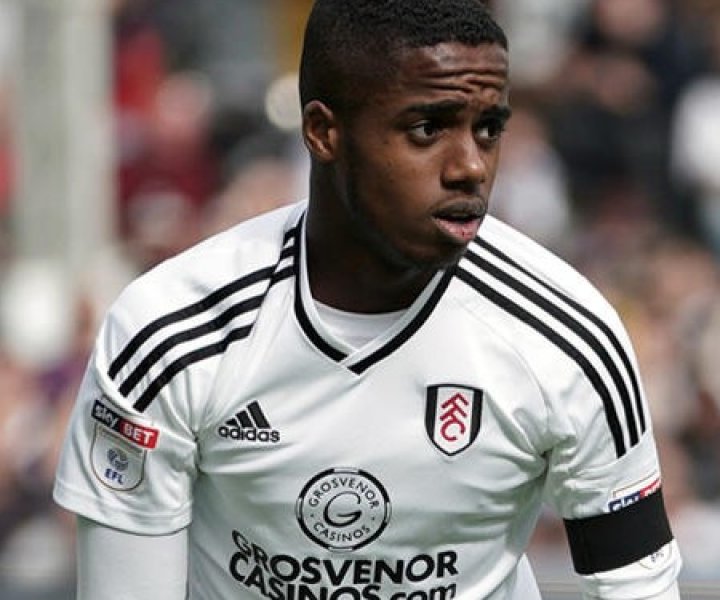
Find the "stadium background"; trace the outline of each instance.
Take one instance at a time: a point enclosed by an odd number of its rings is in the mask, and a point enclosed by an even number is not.
[[[130,278],[196,241],[245,217],[305,194],[306,160],[298,140],[294,72],[308,0],[0,0],[0,600],[64,600],[72,597],[73,547],[70,519],[52,506],[49,494],[59,441],[99,318],[107,304]],[[514,116],[508,129],[492,210],[564,256],[592,279],[618,307],[637,348],[663,462],[666,502],[686,559],[682,582],[685,598],[720,598],[720,362],[720,121],[720,0],[494,0],[495,10],[511,39]],[[545,514],[533,541],[532,558],[548,600],[578,597],[570,572],[562,527],[552,514]]]

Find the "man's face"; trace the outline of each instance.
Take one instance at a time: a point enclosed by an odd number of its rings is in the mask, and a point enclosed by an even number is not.
[[[454,262],[474,237],[488,208],[488,201],[498,162],[500,134],[509,115],[506,51],[497,45],[467,46],[456,42],[404,51],[398,59],[398,67],[392,80],[379,83],[359,109],[343,123],[341,149],[338,158],[340,189],[357,234],[385,261],[400,267],[440,267]]]

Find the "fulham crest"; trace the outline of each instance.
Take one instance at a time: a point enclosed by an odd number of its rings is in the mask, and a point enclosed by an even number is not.
[[[431,441],[440,451],[449,456],[453,456],[461,452],[470,446],[476,438],[480,428],[482,408],[483,390],[457,385],[436,385],[427,387],[426,409],[425,418],[426,430]]]

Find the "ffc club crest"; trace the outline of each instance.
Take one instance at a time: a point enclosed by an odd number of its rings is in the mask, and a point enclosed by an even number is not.
[[[478,389],[455,385],[437,385],[427,387],[426,413],[425,418],[426,430],[431,441],[440,451],[449,456],[453,456],[463,451],[471,445],[477,436],[480,428],[481,420],[483,391]]]

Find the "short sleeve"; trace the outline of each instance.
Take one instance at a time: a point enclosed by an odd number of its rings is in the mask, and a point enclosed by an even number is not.
[[[609,319],[616,344],[607,348],[607,356],[612,359],[622,350],[624,362],[617,358],[616,382],[624,383],[627,401],[623,403],[622,385],[602,385],[579,369],[562,394],[553,399],[551,407],[551,427],[562,433],[557,444],[550,452],[546,498],[563,520],[574,566],[586,594],[600,598],[637,598],[638,589],[661,591],[668,588],[677,577],[682,562],[672,534],[662,496],[662,476],[649,414],[637,371],[636,362],[629,340],[619,321]],[[612,382],[613,368],[607,368],[606,380]],[[611,390],[604,398],[599,391]],[[594,372],[606,375],[599,366]]]
[[[58,465],[53,493],[55,501],[64,508],[105,525],[128,532],[152,535],[169,533],[183,528],[191,521],[192,487],[196,472],[196,448],[191,420],[184,399],[173,393],[177,386],[169,386],[154,400],[152,410],[138,411],[109,374],[112,360],[134,335],[133,321],[116,307],[105,319],[84,377],[71,416]]]

